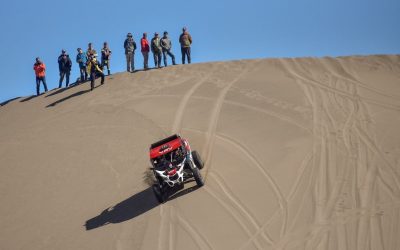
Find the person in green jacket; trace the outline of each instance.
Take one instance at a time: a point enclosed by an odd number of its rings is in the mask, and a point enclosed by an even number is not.
[[[161,65],[162,49],[160,40],[159,35],[156,31],[154,35],[154,36],[151,41],[151,50],[153,54],[154,59],[155,67],[161,68]]]

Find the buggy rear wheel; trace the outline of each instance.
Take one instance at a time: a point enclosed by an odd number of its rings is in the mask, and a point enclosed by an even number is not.
[[[200,157],[199,153],[196,151],[192,151],[192,154],[193,160],[195,164],[198,169],[202,169],[204,165],[203,162]]]

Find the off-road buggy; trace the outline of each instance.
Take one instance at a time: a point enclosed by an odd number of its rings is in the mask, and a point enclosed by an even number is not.
[[[194,178],[198,187],[205,185],[199,170],[203,168],[203,163],[197,151],[191,151],[188,141],[177,134],[176,134],[152,144],[150,147],[150,161],[152,165],[152,168],[156,181],[152,187],[156,197],[160,203],[164,203],[169,198],[170,190],[174,187],[179,186],[183,188],[185,182],[191,178]]]

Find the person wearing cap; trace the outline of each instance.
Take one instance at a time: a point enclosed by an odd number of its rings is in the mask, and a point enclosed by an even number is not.
[[[66,87],[68,87],[69,83],[70,72],[72,67],[72,63],[69,57],[69,56],[63,48],[61,55],[58,58],[58,62],[60,75],[59,84],[59,88],[61,88],[64,77],[66,77]]]
[[[172,44],[172,43],[168,36],[168,32],[166,31],[165,31],[162,38],[161,37],[160,44],[162,48],[163,59],[164,61],[164,66],[167,67],[167,55],[169,55],[170,56],[172,60],[172,64],[175,65],[176,65],[175,61],[175,57],[173,53],[171,52]]]
[[[110,62],[109,62],[111,55],[112,51],[109,49],[108,44],[107,42],[104,42],[103,47],[101,51],[101,67],[103,70],[104,66],[107,66],[108,75],[110,75]]]
[[[161,48],[161,45],[159,35],[156,31],[154,35],[154,36],[151,41],[151,48],[153,55],[154,59],[155,67],[161,68],[162,46]]]
[[[101,68],[100,68],[101,66],[97,59],[95,55],[94,55],[90,57],[87,63],[87,72],[90,76],[91,84],[91,92],[94,88],[94,86],[96,77],[101,77],[101,83],[103,86],[105,79],[105,77],[103,72]]]
[[[135,42],[131,33],[129,33],[128,32],[127,37],[124,42],[125,53],[126,57],[127,67],[127,71],[133,73],[135,68],[134,65],[134,55],[136,48],[136,42]]]
[[[185,26],[182,30],[182,34],[180,36],[179,41],[181,45],[182,60],[182,64],[185,64],[185,57],[187,57],[187,60],[190,65],[191,61],[191,49],[192,39],[191,35],[188,32],[186,27]]]
[[[38,96],[40,93],[40,82],[42,82],[46,93],[48,91],[46,83],[45,74],[46,67],[44,63],[41,61],[39,57],[37,57],[34,65],[33,68],[35,72],[36,78],[36,91]]]
[[[147,33],[143,33],[143,37],[141,39],[141,50],[144,60],[144,69],[148,69],[148,57],[150,49],[148,40],[147,39]]]
[[[92,58],[90,57],[95,56],[97,57],[97,52],[94,48],[92,43],[90,43],[92,42],[88,43],[88,48],[86,54],[88,58]]]
[[[80,82],[82,82],[87,81],[88,75],[86,67],[87,61],[87,56],[85,52],[80,48],[77,49],[78,53],[76,57],[76,61],[79,65],[80,71]]]

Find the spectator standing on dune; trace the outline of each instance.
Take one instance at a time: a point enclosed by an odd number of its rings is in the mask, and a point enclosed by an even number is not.
[[[155,32],[154,36],[151,41],[151,49],[153,54],[155,67],[161,68],[161,61],[162,49],[160,40],[159,36],[157,32]]]
[[[144,60],[144,69],[148,69],[148,58],[150,49],[148,40],[147,39],[147,33],[143,33],[143,37],[141,39],[141,50]]]
[[[79,65],[80,71],[80,82],[82,82],[87,81],[88,75],[86,67],[87,61],[87,56],[85,52],[80,48],[77,49],[78,53],[76,57],[76,61]]]
[[[183,31],[181,35],[180,36],[179,41],[181,45],[182,60],[182,64],[185,64],[185,57],[187,57],[187,60],[190,65],[191,61],[191,50],[192,38],[190,34],[188,32],[186,27],[185,27],[181,30]]]
[[[42,82],[46,93],[48,91],[46,83],[45,74],[46,67],[44,63],[41,61],[39,57],[37,57],[33,68],[35,72],[36,78],[36,91],[38,96],[40,93],[40,82]]]
[[[60,75],[59,83],[59,87],[60,89],[65,76],[66,78],[66,87],[68,87],[69,83],[70,72],[72,67],[72,63],[69,57],[69,56],[63,48],[61,55],[58,58],[59,69]]]
[[[167,55],[169,55],[170,56],[172,60],[172,64],[175,65],[176,65],[175,61],[175,57],[173,53],[171,51],[172,47],[172,43],[168,36],[168,32],[166,31],[165,31],[162,38],[161,38],[160,42],[162,49],[163,58],[164,62],[164,66],[167,67]]]
[[[109,48],[107,42],[104,42],[103,47],[101,51],[101,66],[103,70],[104,66],[107,66],[107,70],[109,76],[110,74],[110,60],[109,62],[112,52]]]
[[[92,56],[88,61],[87,66],[87,70],[91,80],[91,92],[94,88],[94,87],[96,76],[100,76],[101,78],[101,84],[104,84],[105,78],[104,74],[101,68],[99,67],[101,66],[99,62],[97,60],[96,56]]]
[[[127,67],[127,71],[133,73],[135,69],[134,64],[134,54],[137,47],[135,42],[131,33],[129,33],[128,32],[127,37],[124,42],[125,53],[126,57]]]

